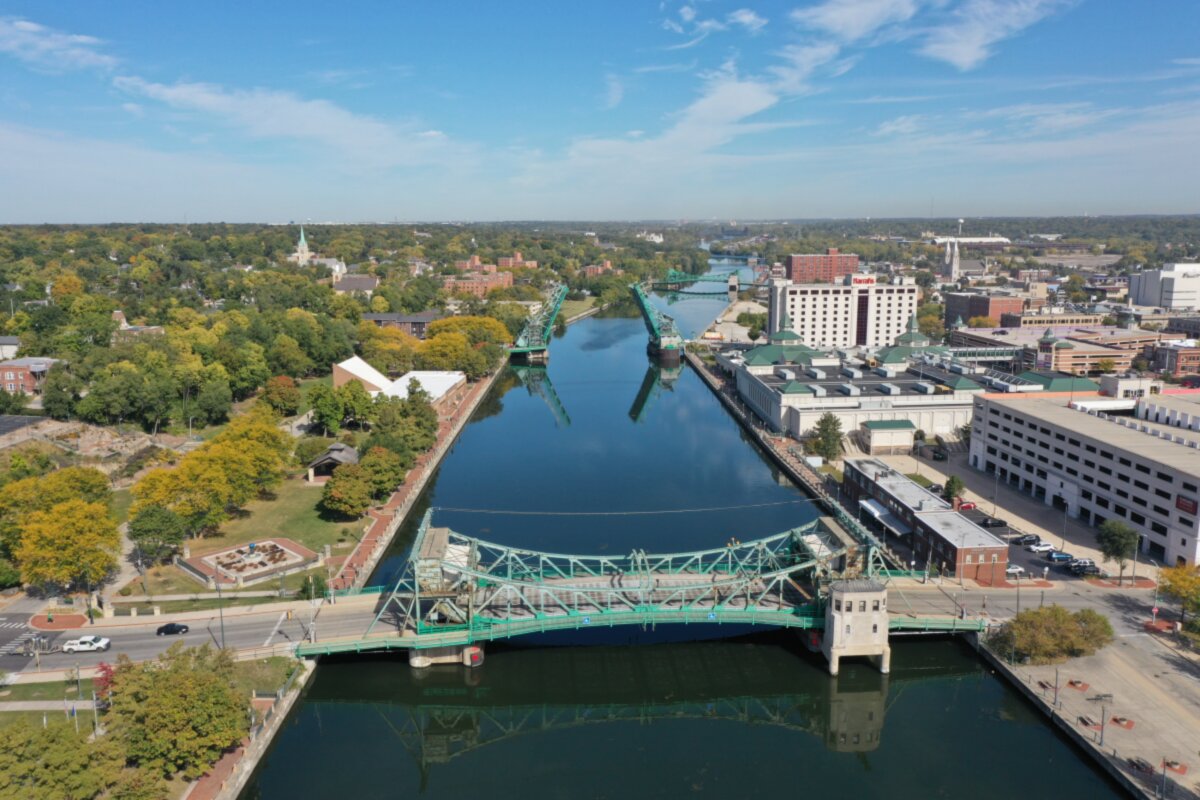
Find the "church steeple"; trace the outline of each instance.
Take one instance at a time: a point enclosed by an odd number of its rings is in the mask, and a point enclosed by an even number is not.
[[[298,244],[299,247],[303,248],[307,246],[307,244],[303,225],[301,225],[300,230],[300,236]]]

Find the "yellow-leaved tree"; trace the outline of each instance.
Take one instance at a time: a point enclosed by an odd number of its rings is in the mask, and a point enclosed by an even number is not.
[[[47,510],[33,512],[22,522],[20,542],[16,551],[24,582],[40,586],[85,587],[98,585],[115,565],[120,546],[120,538],[116,523],[109,515],[106,504],[74,499],[53,506]]]

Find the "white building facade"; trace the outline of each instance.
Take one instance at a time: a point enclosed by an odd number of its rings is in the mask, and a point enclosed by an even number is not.
[[[861,346],[872,348],[888,345],[905,332],[907,324],[916,312],[920,301],[920,289],[911,281],[895,284],[880,284],[875,275],[849,275],[842,284],[797,284],[778,279],[772,281],[768,306],[769,333],[779,332],[785,316],[790,320],[790,328],[811,346],[824,349]]]
[[[1177,263],[1165,265],[1162,269],[1145,271],[1130,278],[1129,298],[1133,304],[1168,309],[1177,309],[1200,308],[1200,264]]]

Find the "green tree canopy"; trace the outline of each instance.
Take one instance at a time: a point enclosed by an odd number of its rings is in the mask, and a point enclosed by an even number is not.
[[[818,419],[814,432],[813,450],[827,461],[833,461],[840,457],[842,446],[842,429],[840,419],[832,413],[826,412]]]
[[[1119,580],[1123,580],[1123,574],[1127,561],[1133,557],[1140,541],[1140,536],[1135,529],[1118,520],[1105,520],[1100,526],[1097,532],[1097,538],[1101,553],[1105,561],[1115,561],[1118,565],[1120,571]]]

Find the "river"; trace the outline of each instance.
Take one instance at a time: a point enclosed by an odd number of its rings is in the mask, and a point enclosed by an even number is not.
[[[800,647],[794,633],[768,632],[728,641],[662,643],[692,637],[696,630],[617,631],[588,646],[490,645],[483,668],[411,670],[402,655],[325,660],[263,760],[242,798],[332,797],[669,798],[682,796],[737,797],[800,792],[832,797],[1102,798],[1123,796],[960,642],[907,640],[895,643],[891,676],[884,678],[866,663],[844,662],[840,678],[828,678],[823,660]],[[636,547],[657,552],[710,548],[788,529],[814,518],[814,506],[760,455],[690,368],[661,374],[645,357],[646,334],[640,319],[590,317],[553,342],[547,372],[503,375],[447,457],[412,515],[433,506],[435,523],[490,541],[558,552],[625,553]],[[722,298],[693,298],[662,306],[689,336],[703,328],[726,303]],[[386,583],[404,556],[414,523],[410,520],[374,579]]]

